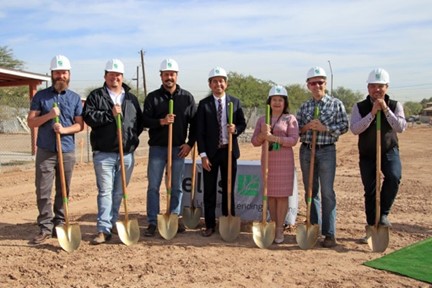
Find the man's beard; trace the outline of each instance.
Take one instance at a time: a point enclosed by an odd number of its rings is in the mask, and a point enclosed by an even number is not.
[[[56,79],[52,78],[52,81],[54,89],[59,92],[65,91],[68,88],[70,79],[62,80],[64,79]]]

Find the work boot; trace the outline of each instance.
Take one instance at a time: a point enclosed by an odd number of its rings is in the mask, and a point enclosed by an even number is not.
[[[144,236],[149,237],[154,237],[156,231],[156,227],[157,228],[155,224],[149,224],[146,230],[145,231]]]
[[[42,231],[32,239],[32,243],[35,244],[40,244],[46,241],[46,240],[51,238],[51,232],[49,231],[44,230]]]
[[[337,246],[336,241],[334,236],[325,236],[325,239],[321,242],[321,246],[325,248],[331,248]]]
[[[89,243],[93,245],[98,245],[106,242],[110,240],[112,236],[111,234],[106,234],[102,232],[99,232],[95,238]]]

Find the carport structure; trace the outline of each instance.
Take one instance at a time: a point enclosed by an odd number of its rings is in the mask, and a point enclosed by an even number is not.
[[[37,86],[42,84],[43,82],[47,82],[51,80],[51,77],[46,75],[18,70],[0,67],[0,87],[6,87],[29,86],[29,96],[30,102],[37,91]],[[35,155],[36,149],[37,128],[33,128],[35,129],[31,129],[31,139],[32,155]]]

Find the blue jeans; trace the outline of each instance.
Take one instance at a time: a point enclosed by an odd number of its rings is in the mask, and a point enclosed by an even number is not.
[[[395,147],[387,152],[382,154],[381,165],[381,170],[384,177],[381,188],[380,207],[381,211],[380,216],[389,214],[393,203],[397,194],[401,178],[402,170],[398,147]],[[360,161],[359,163],[362,181],[364,188],[365,206],[366,220],[369,225],[375,225],[376,183],[376,159],[375,155],[369,155],[369,157],[360,157]]]
[[[119,210],[121,204],[123,193],[120,160],[120,155],[117,153],[93,151],[93,161],[96,177],[98,191],[97,202],[98,207],[97,222],[97,228],[98,232],[103,232],[110,235],[112,228],[118,220]],[[124,154],[124,159],[126,179],[126,185],[128,184],[132,174],[134,166],[134,153]]]
[[[320,224],[322,236],[335,236],[336,224],[336,195],[334,189],[334,183],[336,168],[336,150],[335,145],[328,145],[330,146],[317,147],[315,157],[312,194],[311,215],[311,224]],[[309,172],[310,164],[311,150],[305,145],[301,145],[300,150],[300,161],[305,192],[305,200],[308,187]],[[321,202],[318,193],[320,189],[321,193]]]
[[[147,220],[149,224],[157,225],[157,216],[160,212],[160,186],[164,175],[164,171],[167,164],[167,153],[168,155],[167,147],[163,146],[150,146],[149,151],[149,157],[147,175],[148,179],[147,200]],[[182,189],[182,183],[184,168],[184,158],[177,157],[180,151],[180,147],[179,146],[173,147],[172,156],[171,201],[170,199],[170,213],[180,215],[181,203],[183,194]]]

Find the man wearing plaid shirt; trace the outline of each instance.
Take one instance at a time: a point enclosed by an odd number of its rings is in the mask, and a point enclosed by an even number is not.
[[[341,101],[326,94],[326,74],[323,68],[319,67],[313,67],[308,71],[306,80],[308,89],[312,92],[312,98],[302,104],[297,114],[297,118],[299,126],[301,146],[300,149],[300,162],[304,187],[305,191],[308,191],[310,160],[311,162],[312,134],[313,130],[317,131],[316,146],[312,192],[311,215],[311,224],[319,224],[321,228],[321,233],[325,237],[321,244],[324,248],[330,248],[336,246],[335,232],[336,228],[336,195],[333,187],[334,183],[336,168],[336,151],[335,144],[339,136],[347,132],[349,127],[348,120],[344,105]],[[319,111],[319,117],[314,120],[314,111],[317,104]],[[321,191],[321,202],[318,194],[319,188]]]

